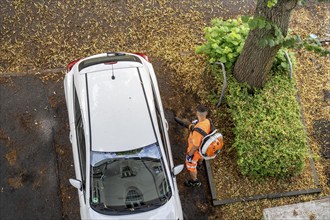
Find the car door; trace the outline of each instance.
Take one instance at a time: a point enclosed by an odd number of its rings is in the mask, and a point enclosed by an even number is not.
[[[76,178],[81,181],[81,188],[78,192],[79,194],[80,208],[81,217],[84,218],[88,216],[84,216],[86,212],[87,209],[86,202],[87,204],[86,197],[86,148],[85,135],[84,126],[82,118],[81,110],[78,97],[77,94],[75,87],[74,89],[74,128],[73,130],[75,139],[73,140],[72,145],[74,149],[75,154],[74,157],[74,161],[76,173]]]

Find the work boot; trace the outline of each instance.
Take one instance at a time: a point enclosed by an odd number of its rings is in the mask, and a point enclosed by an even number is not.
[[[188,180],[185,182],[185,186],[192,187],[197,187],[201,186],[201,182],[197,179],[195,180]]]

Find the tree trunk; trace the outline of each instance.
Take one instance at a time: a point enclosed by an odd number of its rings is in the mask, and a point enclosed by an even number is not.
[[[281,46],[279,45],[272,47],[269,46],[263,47],[259,45],[260,40],[266,36],[275,36],[273,28],[269,30],[256,28],[256,29],[250,31],[241,54],[238,59],[234,67],[234,71],[233,73],[236,79],[240,82],[246,82],[253,88],[258,88],[263,87],[267,79],[267,76],[270,71],[272,64],[277,53]],[[288,28],[291,11],[296,7],[298,0],[279,0],[275,6],[268,8],[267,5],[268,0],[258,0],[255,12],[254,17],[263,17],[267,21],[269,21],[275,24],[281,29],[283,36],[287,35]]]

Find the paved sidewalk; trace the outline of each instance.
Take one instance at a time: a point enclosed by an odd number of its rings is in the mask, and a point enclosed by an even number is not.
[[[263,219],[268,220],[276,219],[291,220],[308,220],[313,219],[324,220],[328,220],[330,215],[330,197],[322,199],[308,202],[307,202],[288,205],[276,207],[268,208],[263,210]]]

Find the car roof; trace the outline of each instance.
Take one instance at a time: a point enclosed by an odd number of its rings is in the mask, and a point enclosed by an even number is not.
[[[157,142],[152,120],[155,110],[152,96],[151,81],[149,74],[145,67],[142,63],[125,61],[112,64],[99,64],[88,67],[84,69],[79,73],[79,78],[86,83],[86,94],[87,102],[80,102],[86,104],[89,114],[85,117],[89,119],[89,126],[91,142],[91,148],[93,151],[114,152],[126,151],[142,147]]]

